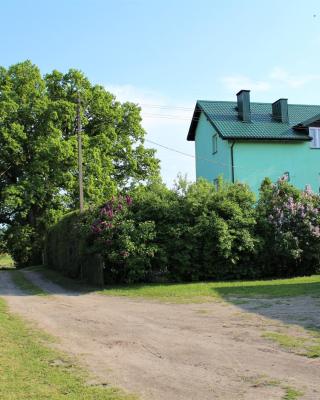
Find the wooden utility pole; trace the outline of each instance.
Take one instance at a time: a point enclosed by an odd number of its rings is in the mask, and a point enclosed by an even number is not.
[[[78,148],[78,167],[79,189],[79,198],[80,212],[82,213],[84,209],[84,205],[83,186],[83,174],[82,163],[83,165],[82,158],[82,138],[81,129],[82,131],[81,124],[81,103],[80,94],[78,94],[78,98],[77,119],[77,126]]]

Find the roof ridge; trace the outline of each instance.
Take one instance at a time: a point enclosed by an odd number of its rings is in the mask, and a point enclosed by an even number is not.
[[[216,100],[197,100],[197,104],[198,102],[215,103],[222,103],[237,104],[237,101]],[[319,107],[320,109],[320,104],[304,104],[288,103],[289,108],[291,106],[315,107]],[[251,100],[250,104],[270,105],[274,104],[273,103],[265,102],[252,102]]]

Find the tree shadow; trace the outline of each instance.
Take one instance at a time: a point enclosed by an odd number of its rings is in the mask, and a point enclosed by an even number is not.
[[[17,270],[0,270],[0,295],[19,296],[23,297],[28,296],[58,295],[71,296],[79,296],[91,293],[101,289],[101,288],[90,286],[85,282],[79,280],[75,280],[61,275],[55,271],[49,270],[43,267],[34,267]],[[22,279],[18,279],[13,275],[17,273],[23,274]]]
[[[291,279],[279,281],[239,282],[207,283],[212,294],[212,298],[220,298],[227,302],[236,306],[245,312],[280,321],[285,324],[299,325],[304,328],[311,328],[320,332],[320,283],[316,277],[313,282],[308,278],[298,278],[297,280]],[[43,291],[50,295],[80,296],[99,291],[101,287],[89,285],[85,282],[66,277],[55,271],[40,267],[22,270],[27,279],[40,288],[39,293],[35,288],[32,293],[17,287],[10,276],[14,270],[0,271],[0,295],[26,296],[43,294]],[[112,285],[105,286],[105,289],[128,289],[137,290],[145,288],[150,288],[180,286],[176,283],[156,283],[152,284],[140,284],[120,286]],[[189,300],[192,304],[192,293]],[[158,296],[154,296],[151,300],[155,300]]]
[[[215,288],[213,289],[223,300],[236,306],[246,312],[254,314],[258,314],[269,319],[278,320],[285,324],[298,325],[306,329],[312,329],[320,331],[320,282],[309,282],[293,283],[288,280],[283,283],[272,284],[270,280],[265,284],[254,285],[235,287],[231,285],[228,287]]]

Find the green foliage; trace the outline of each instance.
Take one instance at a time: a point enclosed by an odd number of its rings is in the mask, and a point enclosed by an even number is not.
[[[132,210],[132,198],[129,196],[119,196],[113,198],[105,204],[92,215],[94,219],[91,228],[91,232],[87,234],[87,249],[91,252],[101,254],[105,262],[105,269],[104,273],[106,282],[127,282],[125,283],[144,281],[148,281],[152,275],[151,261],[156,251],[156,247],[152,242],[155,236],[154,222],[149,220],[137,221]]]
[[[152,263],[156,264],[154,268],[171,280],[193,280],[238,278],[244,276],[252,276],[249,260],[254,255],[256,240],[254,236],[255,219],[254,212],[254,196],[246,186],[238,184],[232,185],[226,184],[221,181],[218,189],[207,181],[201,180],[193,184],[187,184],[181,178],[173,192],[160,184],[154,184],[149,187],[139,188],[133,195],[135,200],[133,205],[135,216],[138,220],[154,220],[156,228],[156,235],[155,243],[159,248]]]
[[[92,85],[80,71],[71,69],[66,74],[56,71],[42,77],[38,68],[29,61],[11,66],[7,69],[0,67],[0,224],[7,224],[6,238],[9,250],[18,264],[23,265],[40,262],[44,236],[47,228],[57,221],[65,212],[76,209],[78,204],[76,118],[78,96],[81,96],[81,120],[83,128],[83,151],[85,200],[87,204],[99,204],[116,192],[117,188],[123,188],[145,182],[158,176],[159,167],[154,155],[154,150],[144,148],[143,142],[145,133],[141,126],[140,109],[133,103],[118,103],[114,96],[105,90],[102,86]]]
[[[45,262],[46,264],[67,276],[75,278],[80,276],[82,257],[83,259],[85,238],[82,229],[82,224],[86,224],[87,218],[87,213],[81,214],[77,212],[71,212],[63,217],[63,218],[48,231],[46,240],[45,253]]]
[[[319,270],[320,258],[320,197],[308,191],[300,191],[285,181],[280,181],[273,185],[269,180],[265,180],[261,186],[260,197],[257,208],[257,231],[261,238],[262,245],[258,262],[264,267],[263,276],[284,276],[309,275]]]
[[[0,228],[0,255],[6,253],[7,249],[5,238],[5,232],[4,228]]]
[[[246,276],[250,277],[254,275],[249,261],[255,251],[256,240],[253,235],[255,226],[253,194],[243,185],[231,185],[220,183],[219,190],[204,180],[190,185],[182,179],[172,191],[158,182],[132,190],[132,197],[114,197],[100,208],[88,211],[80,217],[75,214],[67,216],[49,232],[47,250],[47,263],[57,269],[64,270],[70,276],[80,276],[79,267],[88,254],[100,254],[105,262],[105,281],[120,283],[155,281],[164,280],[179,281],[207,279],[232,279]]]
[[[5,269],[14,268],[13,260],[12,259],[10,255],[5,253],[0,253],[0,269],[4,268]]]
[[[204,179],[191,184],[180,178],[172,191],[158,181],[132,189],[130,197],[114,197],[100,208],[93,208],[81,216],[67,217],[50,232],[49,245],[52,263],[59,264],[58,269],[68,271],[69,276],[79,276],[79,267],[90,254],[100,254],[105,262],[104,278],[107,283],[118,283],[217,280],[249,279],[273,277],[310,275],[318,271],[320,250],[319,209],[319,196],[298,190],[284,182],[273,185],[266,180],[262,186],[260,199],[257,204],[252,192],[243,183],[228,184],[220,180],[217,188]],[[56,244],[52,247],[50,236]],[[75,253],[78,259],[71,259]]]

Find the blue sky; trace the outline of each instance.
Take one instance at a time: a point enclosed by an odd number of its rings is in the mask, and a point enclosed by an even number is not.
[[[251,89],[251,101],[274,101],[281,97],[287,97],[290,103],[320,104],[320,2],[313,0],[258,0],[227,0],[223,1],[209,0],[190,1],[186,0],[119,0],[115,1],[105,0],[12,0],[1,2],[0,44],[1,64],[5,67],[28,58],[38,65],[43,73],[56,69],[66,72],[70,67],[81,69],[92,82],[101,84],[114,93],[123,101],[127,100],[142,103],[144,127],[147,131],[147,139],[192,155],[194,151],[194,143],[185,141],[194,105],[197,99],[220,100],[233,100],[237,91],[244,88]],[[179,172],[194,180],[194,159],[159,147],[155,147],[161,160],[163,180],[170,185]]]

